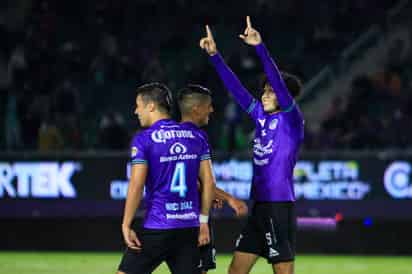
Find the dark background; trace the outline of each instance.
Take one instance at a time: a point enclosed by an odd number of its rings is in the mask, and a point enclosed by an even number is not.
[[[207,130],[217,163],[231,158],[250,160],[253,123],[234,103],[202,51],[198,47],[199,40],[205,33],[204,24],[210,25],[221,52],[226,61],[254,96],[260,97],[259,79],[263,71],[253,49],[242,44],[237,36],[245,29],[245,15],[250,15],[254,27],[260,31],[267,47],[281,69],[301,77],[306,89],[299,102],[305,117],[305,138],[300,159],[312,161],[316,168],[321,161],[341,160],[358,162],[359,181],[368,183],[372,191],[362,200],[297,200],[298,216],[334,218],[337,222],[336,231],[312,230],[301,227],[298,233],[298,252],[389,254],[411,254],[412,204],[411,195],[400,200],[390,197],[383,186],[383,174],[388,165],[394,161],[412,162],[412,36],[411,1],[373,0],[341,1],[319,0],[199,1],[177,0],[166,1],[150,0],[86,0],[62,1],[40,0],[3,0],[0,5],[0,163],[51,161],[80,161],[83,169],[73,175],[72,181],[78,192],[78,199],[44,199],[0,197],[0,249],[17,250],[121,250],[123,246],[120,229],[123,200],[109,200],[109,184],[112,179],[126,180],[127,151],[132,136],[141,129],[133,113],[136,87],[146,82],[157,81],[166,83],[174,94],[188,83],[201,84],[213,90],[214,112]],[[232,219],[230,209],[215,213],[218,251],[229,252],[244,220]],[[360,73],[355,73],[351,66],[364,57],[368,50],[383,41],[389,43],[380,63]],[[341,90],[328,90],[334,94],[330,100],[324,100],[323,88],[331,85],[343,75],[350,75],[349,86]],[[399,28],[406,30],[404,36],[390,43],[386,40]],[[314,85],[310,84],[326,71],[327,77]],[[407,173],[404,187],[411,188],[411,175]],[[301,173],[296,179],[299,185],[308,181]],[[333,181],[321,181],[322,185],[332,185]],[[319,102],[318,107],[307,107],[314,102]],[[319,113],[318,118],[313,120],[313,113]]]

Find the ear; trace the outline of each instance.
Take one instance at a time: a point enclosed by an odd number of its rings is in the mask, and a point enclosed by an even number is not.
[[[156,106],[154,102],[149,102],[147,105],[147,107],[149,111],[150,112],[154,112],[156,110]]]
[[[197,114],[198,114],[199,110],[199,105],[198,104],[194,104],[192,107],[192,113]]]

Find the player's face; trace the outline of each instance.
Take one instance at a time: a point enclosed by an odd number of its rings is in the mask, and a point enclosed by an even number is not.
[[[135,112],[134,112],[138,117],[140,124],[142,127],[146,127],[150,126],[149,115],[150,112],[148,106],[150,104],[145,103],[142,99],[140,95],[139,94],[136,98],[136,105]]]
[[[208,124],[210,118],[209,117],[212,112],[214,112],[214,111],[211,98],[209,97],[206,101],[202,103],[197,106],[199,117],[200,122],[200,126],[204,126]]]
[[[266,84],[261,98],[263,107],[265,112],[270,113],[277,111],[278,107],[278,104],[276,95],[272,87],[268,84]]]

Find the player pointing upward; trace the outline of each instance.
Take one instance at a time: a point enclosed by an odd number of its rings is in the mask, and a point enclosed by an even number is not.
[[[210,28],[206,26],[207,36],[200,40],[200,47],[209,54],[210,60],[227,88],[242,108],[254,120],[256,128],[253,151],[253,176],[251,197],[255,202],[252,214],[238,239],[236,250],[229,269],[229,273],[249,273],[259,256],[265,257],[272,266],[275,274],[288,274],[293,273],[293,264],[295,253],[296,218],[294,208],[295,197],[293,186],[293,169],[295,165],[300,145],[303,139],[303,119],[300,111],[293,98],[299,94],[301,87],[300,81],[296,77],[289,74],[280,72],[268,52],[258,31],[253,28],[249,17],[247,17],[247,26],[243,34],[238,35],[245,43],[254,47],[263,64],[266,77],[263,84],[263,92],[260,102],[253,98],[234,74],[227,66],[218,51]]]

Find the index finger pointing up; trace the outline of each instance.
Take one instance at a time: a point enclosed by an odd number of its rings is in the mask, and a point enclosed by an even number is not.
[[[209,38],[213,38],[212,32],[211,31],[208,25],[206,25],[206,30],[208,39]]]
[[[250,16],[247,16],[246,18],[247,22],[247,26],[248,28],[252,28],[251,19],[250,21]]]

